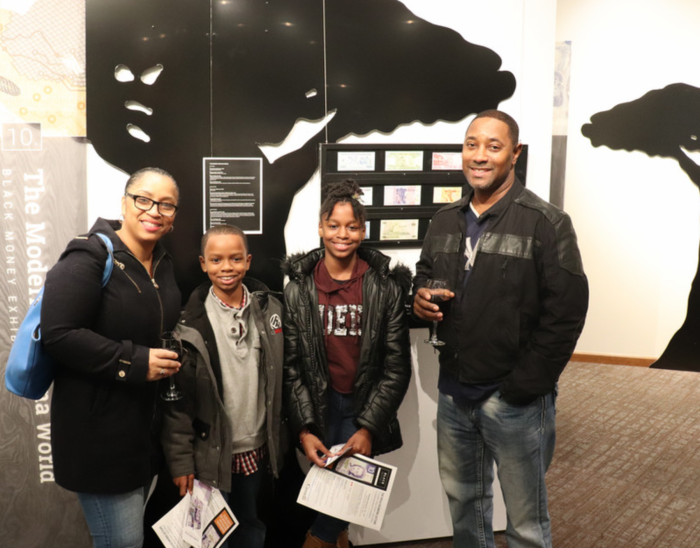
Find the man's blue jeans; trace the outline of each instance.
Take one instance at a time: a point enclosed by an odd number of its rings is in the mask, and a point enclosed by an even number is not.
[[[94,544],[94,548],[141,548],[144,542],[143,521],[144,509],[148,494],[148,487],[143,487],[127,493],[114,495],[103,495],[78,493],[78,498],[84,513]]]
[[[506,535],[509,548],[552,548],[545,482],[545,474],[551,462],[555,444],[555,392],[539,398],[528,406],[513,406],[502,400],[497,392],[484,402],[474,405],[460,405],[447,395],[439,394],[437,423],[439,468],[443,487],[448,497],[454,532],[454,548],[491,548],[495,546],[492,526],[493,504],[493,464],[495,460],[507,511],[507,524]]]

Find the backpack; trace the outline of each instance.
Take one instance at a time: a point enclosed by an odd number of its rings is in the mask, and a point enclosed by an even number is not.
[[[53,381],[56,364],[55,360],[45,352],[42,345],[40,325],[41,307],[44,290],[43,286],[29,309],[19,328],[11,349],[5,373],[5,385],[10,392],[22,397],[37,400],[45,395]],[[113,267],[113,245],[110,239],[102,233],[96,233],[103,241],[108,251],[108,255],[102,278],[102,288],[106,285],[110,278]]]

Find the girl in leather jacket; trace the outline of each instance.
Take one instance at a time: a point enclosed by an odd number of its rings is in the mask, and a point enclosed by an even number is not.
[[[323,467],[324,459],[332,455],[330,448],[338,444],[349,449],[347,454],[375,455],[398,448],[402,444],[396,414],[408,387],[411,371],[409,334],[405,304],[411,277],[410,270],[402,265],[389,269],[389,258],[377,251],[359,247],[365,236],[365,209],[358,199],[362,192],[354,180],[330,185],[320,213],[319,233],[325,247],[286,259],[282,269],[291,279],[285,290],[285,342],[284,397],[292,433],[297,435],[303,452],[312,463]],[[307,536],[304,548],[347,546],[347,522],[320,513]]]

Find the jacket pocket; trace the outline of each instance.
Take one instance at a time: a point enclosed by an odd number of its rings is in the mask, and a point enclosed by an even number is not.
[[[432,277],[447,279],[452,288],[456,287],[460,274],[461,262],[460,247],[462,239],[461,233],[440,234],[429,241],[429,253],[433,256],[432,273]]]
[[[104,414],[106,408],[107,408],[110,397],[111,387],[106,383],[99,383],[94,390],[90,412],[92,416],[99,416]]]
[[[219,475],[221,450],[219,446],[219,442],[216,428],[212,428],[212,425],[203,421],[199,418],[195,418],[192,423],[194,434],[194,440],[193,445],[194,455],[195,473],[199,479],[218,487],[217,483],[220,479]]]
[[[499,335],[497,338],[498,342],[494,346],[495,353],[497,356],[496,361],[501,360],[509,363],[518,358],[520,350],[520,317],[518,312],[509,306],[500,304],[501,313],[498,321],[499,329]]]
[[[193,425],[196,439],[200,441],[208,441],[210,436],[211,430],[211,426],[198,418],[194,418]]]
[[[403,444],[399,423],[397,417],[394,417],[379,434],[373,444],[373,456],[375,456],[393,451],[400,448]]]

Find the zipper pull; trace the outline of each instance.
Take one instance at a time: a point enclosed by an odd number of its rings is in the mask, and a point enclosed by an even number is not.
[[[116,259],[113,259],[114,264],[115,264],[122,270],[126,269],[124,263],[121,262]]]
[[[157,283],[154,278],[151,278],[151,281],[155,288],[158,289],[159,289],[159,285]]]

